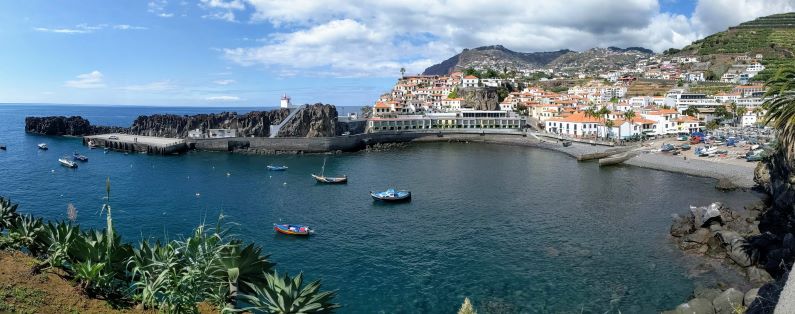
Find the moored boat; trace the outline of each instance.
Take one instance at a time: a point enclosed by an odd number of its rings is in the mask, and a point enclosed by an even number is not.
[[[345,175],[338,177],[325,176],[324,173],[325,173],[325,169],[326,159],[324,158],[323,166],[322,166],[320,175],[312,174],[312,176],[316,181],[320,183],[335,184],[340,184],[347,183],[347,176]]]
[[[276,232],[288,235],[307,236],[311,235],[315,231],[308,226],[297,224],[274,224],[274,229]]]
[[[58,159],[58,160],[61,165],[70,168],[76,168],[78,167],[77,163],[76,163],[68,158],[68,156],[65,156]]]
[[[347,176],[337,177],[329,177],[320,175],[312,174],[312,176],[317,182],[321,183],[338,184],[347,183]]]
[[[84,162],[87,162],[88,160],[88,158],[86,156],[82,155],[77,152],[76,151],[73,155],[73,159],[76,160]]]
[[[48,147],[46,143],[41,143],[36,146],[41,150],[48,150]]]
[[[97,147],[96,143],[92,140],[89,140],[87,143],[87,147],[88,145],[89,149],[93,149]]]
[[[398,190],[391,188],[387,190],[382,192],[370,192],[371,197],[375,200],[389,202],[398,202],[411,200],[411,192],[404,190]]]
[[[267,169],[271,171],[285,171],[289,168],[287,166],[281,165],[267,165]]]
[[[6,145],[4,144],[0,144],[0,150],[6,150]]]

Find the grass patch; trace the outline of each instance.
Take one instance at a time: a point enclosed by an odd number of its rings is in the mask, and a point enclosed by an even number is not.
[[[8,284],[3,284],[0,288],[0,312],[34,313],[37,313],[39,308],[41,308],[44,302],[45,292],[41,290],[17,286],[13,286]]]

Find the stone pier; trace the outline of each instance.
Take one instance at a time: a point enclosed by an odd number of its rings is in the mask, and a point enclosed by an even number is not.
[[[97,147],[102,147],[116,150],[134,152],[144,152],[150,154],[157,154],[161,155],[174,154],[179,154],[187,151],[188,147],[184,139],[156,137],[113,133],[114,134],[106,134],[86,136],[83,137],[83,144],[88,145],[89,141],[93,142]]]

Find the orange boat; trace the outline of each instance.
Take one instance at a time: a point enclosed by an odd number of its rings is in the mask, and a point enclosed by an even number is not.
[[[305,225],[281,224],[274,224],[274,230],[280,233],[288,235],[308,236],[315,231]]]

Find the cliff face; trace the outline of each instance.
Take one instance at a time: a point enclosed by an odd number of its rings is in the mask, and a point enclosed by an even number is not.
[[[467,88],[460,88],[457,92],[459,97],[464,99],[462,106],[469,107],[479,110],[499,110],[499,97],[496,88],[488,87],[479,87],[477,88],[469,87]]]
[[[265,137],[269,135],[270,125],[280,123],[290,112],[286,109],[278,109],[271,111],[255,111],[240,115],[234,112],[224,112],[216,114],[202,114],[189,116],[185,115],[163,115],[139,116],[133,123],[130,129],[130,133],[145,136],[153,136],[183,138],[187,137],[189,131],[197,129],[205,130],[210,129],[237,129],[237,135],[241,137]]]
[[[81,117],[77,116],[66,117],[62,116],[53,116],[49,117],[25,117],[25,132],[46,135],[57,135],[80,136],[107,133],[126,133],[126,128],[118,127],[98,126],[94,126],[87,120]]]
[[[317,104],[307,106],[295,114],[290,121],[285,124],[278,133],[277,137],[325,137],[338,135],[337,124],[338,113],[335,106],[316,103]]]

